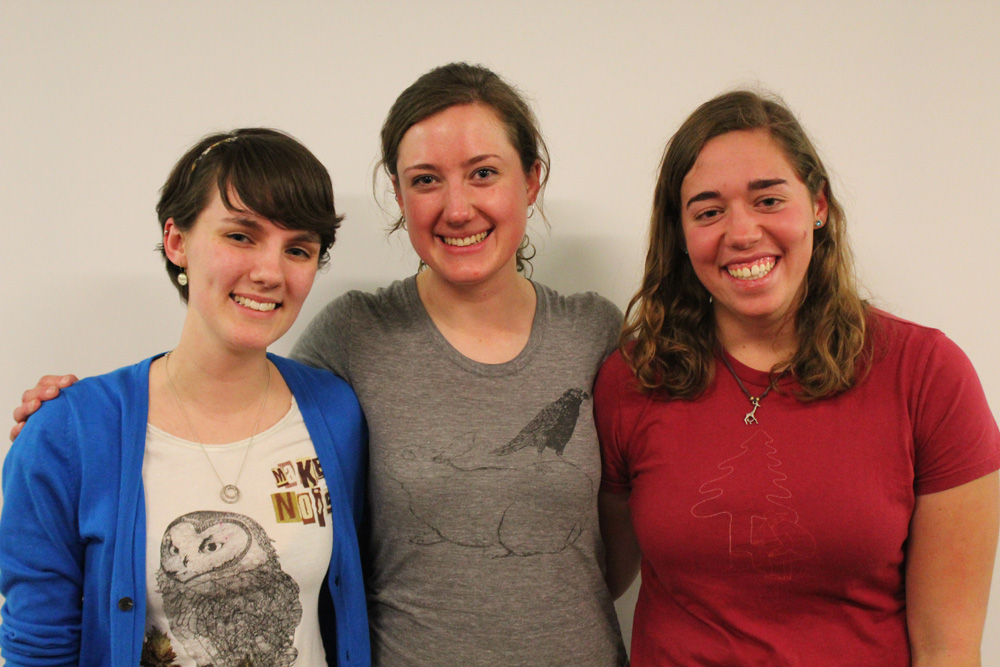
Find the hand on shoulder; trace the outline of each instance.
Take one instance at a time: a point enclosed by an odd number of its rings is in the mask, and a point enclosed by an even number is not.
[[[24,392],[22,396],[22,402],[13,412],[15,424],[11,430],[9,436],[12,443],[21,431],[28,418],[37,411],[43,402],[57,397],[61,389],[68,387],[78,381],[77,376],[70,374],[68,375],[46,375],[40,378],[36,386]]]

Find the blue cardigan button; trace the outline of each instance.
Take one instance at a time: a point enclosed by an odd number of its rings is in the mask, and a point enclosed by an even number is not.
[[[132,611],[134,604],[133,600],[129,597],[122,597],[118,602],[118,608],[122,611]]]

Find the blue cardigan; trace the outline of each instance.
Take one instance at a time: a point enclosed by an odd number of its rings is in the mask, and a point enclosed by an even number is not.
[[[148,376],[152,358],[101,376],[85,379],[62,391],[59,398],[49,402],[30,420],[10,450],[3,467],[3,510],[0,519],[0,592],[6,597],[0,634],[0,646],[7,665],[64,665],[137,667],[145,630],[146,587],[146,541],[144,495],[141,475],[148,417]],[[334,540],[328,580],[335,610],[336,658],[328,647],[328,661],[341,667],[370,664],[369,634],[357,532],[362,516],[365,482],[367,428],[354,391],[339,377],[269,354],[296,399],[328,482],[333,516]],[[329,627],[331,618],[320,618]]]

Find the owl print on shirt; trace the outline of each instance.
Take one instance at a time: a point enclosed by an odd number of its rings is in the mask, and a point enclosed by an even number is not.
[[[262,527],[250,517],[234,513],[215,511],[195,511],[177,518],[165,530],[160,549],[160,566],[156,578],[171,633],[199,667],[241,667],[247,665],[290,667],[298,657],[293,645],[294,635],[302,616],[298,584],[282,569],[270,539]]]

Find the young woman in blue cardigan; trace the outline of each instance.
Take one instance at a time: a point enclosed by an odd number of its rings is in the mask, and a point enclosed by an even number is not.
[[[180,340],[172,351],[76,384],[41,409],[14,444],[3,466],[3,513],[0,519],[0,592],[5,597],[0,644],[7,665],[263,665],[369,665],[368,629],[356,526],[360,522],[364,490],[366,426],[353,390],[335,376],[265,352],[291,326],[335,237],[339,222],[328,172],[305,147],[287,135],[267,129],[246,129],[205,137],[182,157],[167,180],[157,207],[167,271],[188,308]]]

